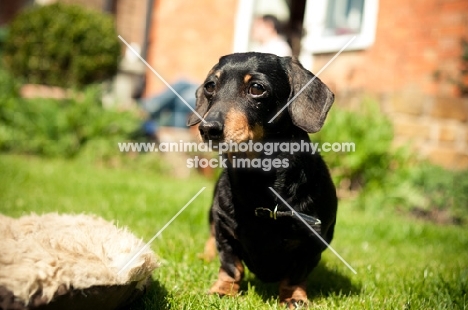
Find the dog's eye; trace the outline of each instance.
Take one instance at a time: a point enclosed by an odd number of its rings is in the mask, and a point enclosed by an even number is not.
[[[213,82],[207,82],[204,86],[204,88],[207,94],[212,94],[215,90],[215,83]]]
[[[258,96],[262,95],[265,91],[264,87],[261,85],[257,83],[254,83],[250,85],[249,90],[248,90],[250,95],[254,96]]]

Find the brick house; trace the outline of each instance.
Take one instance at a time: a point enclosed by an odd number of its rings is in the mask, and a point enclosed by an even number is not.
[[[254,15],[272,13],[287,22],[288,35],[294,52],[311,71],[318,72],[355,35],[353,42],[320,74],[320,78],[336,93],[336,106],[356,108],[363,96],[375,98],[393,121],[395,127],[396,143],[411,142],[418,154],[448,168],[468,168],[468,0],[421,0],[409,1],[395,0],[248,0],[198,1],[168,0],[59,0],[65,2],[78,3],[98,9],[106,9],[115,14],[119,35],[139,47],[150,65],[169,83],[185,77],[199,83],[220,56],[236,51],[247,51],[251,48],[250,29]],[[151,71],[146,70],[146,96],[162,90],[165,86]],[[146,68],[134,60],[126,67],[137,68],[132,74],[141,74]]]

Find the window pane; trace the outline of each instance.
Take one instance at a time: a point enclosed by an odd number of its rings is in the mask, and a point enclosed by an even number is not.
[[[365,0],[329,0],[327,8],[325,27],[323,34],[323,36],[331,36],[360,33],[362,22],[364,3]]]

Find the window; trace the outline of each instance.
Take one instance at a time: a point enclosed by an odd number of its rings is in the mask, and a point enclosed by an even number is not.
[[[323,36],[330,36],[348,34],[357,34],[361,31],[363,7],[364,0],[330,0],[327,6],[325,25],[323,32]]]
[[[303,47],[306,52],[315,53],[335,52],[339,50],[355,36],[356,38],[347,49],[352,50],[363,49],[370,46],[374,42],[378,7],[378,0],[313,0],[307,2],[304,22],[304,26],[306,30],[306,35],[303,41]]]

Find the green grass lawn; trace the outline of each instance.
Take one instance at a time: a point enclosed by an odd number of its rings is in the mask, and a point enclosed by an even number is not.
[[[213,182],[200,177],[178,180],[143,169],[135,170],[123,167],[115,169],[86,164],[78,161],[49,160],[30,157],[0,155],[0,213],[15,217],[32,212],[89,213],[96,214],[130,228],[138,237],[148,240],[203,187],[208,187],[151,245],[163,264],[153,273],[154,283],[149,293],[131,309],[282,309],[277,303],[277,286],[273,284],[264,284],[256,280],[254,275],[248,273],[243,283],[241,296],[234,298],[221,298],[204,294],[217,276],[218,262],[206,263],[197,258],[197,253],[201,252],[208,234],[207,214],[212,194]],[[468,227],[442,226],[422,222],[383,210],[379,213],[359,211],[351,208],[344,200],[340,205],[333,248],[358,272],[354,274],[330,251],[326,251],[320,264],[311,275],[308,284],[308,294],[313,309],[468,309]]]

